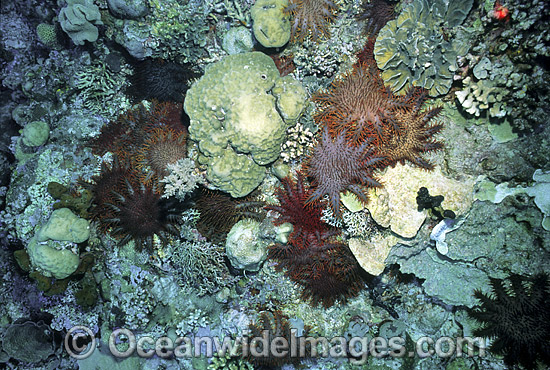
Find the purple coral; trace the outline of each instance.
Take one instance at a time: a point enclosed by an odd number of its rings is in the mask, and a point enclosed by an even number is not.
[[[376,155],[369,139],[358,146],[350,146],[345,142],[346,131],[338,135],[333,139],[330,134],[327,126],[325,126],[321,140],[315,147],[308,163],[307,170],[308,175],[312,177],[316,188],[307,201],[306,204],[319,200],[325,195],[329,195],[329,203],[333,212],[336,217],[341,217],[340,202],[340,192],[349,191],[355,194],[362,202],[366,203],[368,199],[364,187],[382,187],[380,183],[374,179],[372,173],[377,163],[385,158]]]

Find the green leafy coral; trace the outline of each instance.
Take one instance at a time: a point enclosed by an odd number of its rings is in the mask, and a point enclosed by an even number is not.
[[[74,43],[78,45],[83,45],[85,41],[93,42],[97,40],[99,33],[97,25],[102,25],[101,16],[99,9],[91,0],[67,0],[67,6],[62,8],[59,14],[59,22],[63,31],[65,31]]]
[[[378,67],[382,69],[381,75],[386,84],[390,85],[393,91],[404,91],[404,87],[412,85],[423,87],[429,90],[430,97],[446,94],[449,90],[453,81],[454,72],[457,68],[456,61],[457,56],[463,55],[467,52],[469,47],[468,42],[460,37],[448,38],[444,30],[459,26],[464,21],[472,6],[474,0],[448,2],[443,0],[417,0],[405,7],[397,18],[387,23],[379,33],[374,50],[375,57]]]

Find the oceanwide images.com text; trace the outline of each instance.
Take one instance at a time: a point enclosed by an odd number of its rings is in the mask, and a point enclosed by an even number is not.
[[[386,337],[349,337],[296,337],[294,330],[289,338],[273,336],[268,330],[264,330],[261,337],[250,337],[224,338],[204,336],[179,337],[175,338],[167,336],[154,337],[141,334],[137,335],[127,329],[121,328],[113,331],[109,338],[109,350],[114,357],[123,358],[135,355],[146,358],[156,356],[162,358],[187,358],[205,356],[241,356],[245,358],[286,358],[291,359],[327,357],[348,357],[352,364],[365,364],[369,356],[398,358],[405,357],[425,357],[438,356],[444,358],[454,356],[459,357],[485,356],[485,343],[482,338],[460,337],[455,338],[443,336],[438,338],[424,337],[419,338],[414,345],[406,345],[404,337]],[[70,329],[65,338],[65,348],[70,355],[77,359],[85,359],[91,355],[98,343],[92,331],[85,326],[77,326]]]

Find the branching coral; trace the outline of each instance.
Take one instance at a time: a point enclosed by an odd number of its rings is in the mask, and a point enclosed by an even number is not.
[[[103,112],[112,104],[114,99],[119,102],[117,105],[126,105],[128,100],[120,91],[125,83],[125,69],[116,73],[111,70],[105,62],[101,61],[97,61],[89,65],[81,67],[74,75],[73,84],[80,92],[80,96],[84,107],[95,112]]]
[[[165,184],[163,197],[169,197],[173,196],[183,201],[187,195],[191,194],[198,185],[204,182],[203,177],[199,174],[197,172],[194,161],[189,158],[183,158],[172,164],[168,164],[167,167],[168,175],[160,180],[161,183]]]
[[[171,259],[173,267],[177,273],[176,276],[181,285],[193,289],[197,289],[199,295],[212,294],[218,291],[223,287],[229,284],[232,280],[229,276],[229,271],[224,261],[224,257],[223,248],[207,242],[191,242],[177,241],[171,245]]]

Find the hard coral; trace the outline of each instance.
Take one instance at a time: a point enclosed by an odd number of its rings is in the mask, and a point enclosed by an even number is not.
[[[320,200],[324,195],[328,195],[331,208],[336,217],[341,217],[340,200],[340,193],[346,191],[352,192],[364,203],[368,202],[365,187],[378,187],[382,185],[373,177],[373,172],[377,165],[382,161],[383,157],[377,155],[371,145],[371,139],[364,141],[361,145],[355,146],[348,145],[345,139],[346,131],[332,139],[328,127],[325,126],[321,140],[314,148],[307,165],[307,172],[314,180],[315,189],[307,201],[307,204]]]
[[[469,310],[469,315],[481,323],[481,327],[474,331],[474,335],[493,339],[490,349],[496,353],[504,355],[504,360],[507,365],[512,366],[519,364],[528,369],[537,369],[537,360],[550,367],[550,285],[548,273],[540,273],[528,279],[515,274],[509,277],[510,284],[498,279],[491,279],[493,293],[491,297],[479,291],[475,291],[475,295],[481,302],[481,306]]]
[[[284,10],[293,16],[291,32],[291,41],[304,41],[309,34],[313,41],[317,41],[322,37],[330,37],[328,29],[330,23],[334,20],[337,10],[337,6],[333,1],[327,0],[290,0],[290,5]]]

